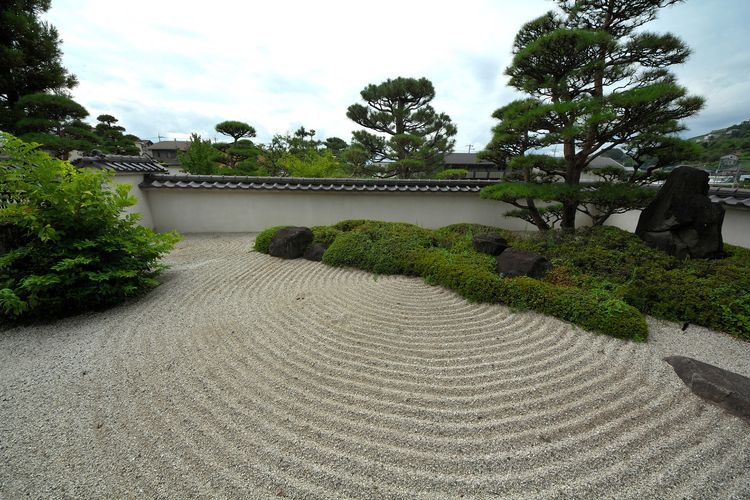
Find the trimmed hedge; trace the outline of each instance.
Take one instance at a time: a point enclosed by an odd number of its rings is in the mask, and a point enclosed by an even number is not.
[[[427,283],[440,285],[455,291],[473,302],[503,303],[519,309],[530,309],[569,321],[586,329],[620,338],[644,341],[647,337],[647,326],[643,317],[637,310],[620,299],[600,290],[587,290],[568,284],[560,284],[523,277],[515,278],[501,278],[495,271],[495,258],[475,251],[472,244],[472,234],[484,232],[498,232],[514,242],[513,235],[506,231],[491,227],[471,224],[457,224],[433,231],[410,224],[360,220],[345,220],[330,227],[320,226],[313,229],[317,240],[331,242],[322,262],[333,266],[354,267],[380,274],[421,275]],[[270,240],[279,227],[274,227],[261,232],[256,239],[256,250],[267,253]]]

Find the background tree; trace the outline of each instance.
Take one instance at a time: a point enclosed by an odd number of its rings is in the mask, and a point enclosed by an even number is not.
[[[218,173],[218,164],[217,160],[220,155],[219,151],[215,149],[209,140],[203,140],[199,134],[193,133],[190,138],[188,149],[184,152],[178,151],[177,156],[184,170],[190,174],[201,175],[210,175]]]
[[[17,133],[16,124],[19,119],[17,104],[20,98],[25,95],[43,92],[63,92],[74,87],[77,83],[75,76],[70,74],[62,65],[60,45],[61,41],[55,28],[39,19],[40,15],[50,8],[50,0],[4,0],[0,5],[0,129]]]
[[[386,162],[389,166],[388,176],[411,177],[416,174],[433,171],[443,164],[443,156],[452,151],[455,142],[453,138],[457,132],[448,115],[436,112],[429,103],[435,98],[435,91],[431,82],[425,78],[400,78],[390,79],[378,85],[370,84],[360,94],[367,105],[353,104],[348,108],[347,116],[356,123],[379,134],[378,135],[362,130],[353,132],[354,142],[369,152],[374,162]]]
[[[17,130],[21,133],[21,138],[26,141],[42,144],[44,149],[53,152],[55,156],[61,159],[67,159],[69,153],[73,150],[89,151],[97,144],[98,140],[90,126],[82,120],[88,116],[88,112],[85,108],[68,97],[43,93],[24,95],[15,105],[20,118],[16,125]]]
[[[606,185],[580,187],[581,175],[593,159],[614,147],[635,142],[640,135],[667,138],[685,128],[678,121],[699,111],[703,105],[703,98],[688,95],[668,70],[669,66],[684,62],[691,51],[678,38],[670,34],[660,35],[643,31],[641,27],[655,18],[659,9],[674,4],[680,0],[642,0],[627,2],[612,0],[556,0],[562,13],[549,12],[522,27],[514,41],[512,63],[506,70],[511,86],[530,95],[526,109],[500,119],[513,119],[513,128],[533,140],[537,148],[562,145],[564,167],[561,172],[562,181],[548,189],[549,197],[561,204],[561,228],[574,231],[576,212],[589,210],[585,203],[597,201],[595,190]],[[522,186],[509,186],[505,192],[502,188],[493,188],[484,194],[499,199],[507,198],[513,190],[522,199],[538,188],[532,185],[524,194]],[[633,201],[627,183],[610,190],[610,205],[619,193],[625,206]],[[516,139],[503,137],[501,129],[491,144],[495,148],[508,139],[511,143]]]
[[[218,123],[215,127],[216,131],[233,139],[232,144],[217,144],[215,148],[224,154],[224,161],[228,167],[233,168],[241,161],[246,161],[251,154],[246,142],[238,147],[238,140],[245,138],[251,138],[256,136],[256,131],[253,127],[246,123],[238,121],[225,121]]]
[[[113,116],[108,114],[102,114],[97,117],[97,123],[94,128],[95,133],[98,139],[96,146],[105,153],[124,155],[137,155],[139,152],[135,144],[135,140],[134,136],[125,134],[125,128],[117,124],[118,120]]]
[[[218,123],[215,127],[216,131],[224,135],[231,136],[235,145],[239,139],[246,138],[251,138],[256,136],[256,131],[253,127],[246,123],[238,121],[225,121]]]

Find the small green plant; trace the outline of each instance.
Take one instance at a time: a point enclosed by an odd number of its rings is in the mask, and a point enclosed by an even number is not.
[[[26,143],[8,134],[0,133],[0,226],[5,227],[6,240],[0,247],[0,319],[15,320],[57,317],[109,306],[134,296],[158,284],[156,278],[165,267],[158,261],[180,238],[176,232],[158,234],[137,224],[139,214],[124,215],[122,210],[135,203],[127,185],[111,185],[111,172],[78,170],[67,162],[55,159],[37,149],[38,145]]]

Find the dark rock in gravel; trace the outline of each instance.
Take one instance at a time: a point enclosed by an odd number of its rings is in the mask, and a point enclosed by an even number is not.
[[[689,167],[679,167],[671,172],[656,197],[641,213],[635,233],[650,246],[658,248],[679,258],[723,258],[723,241],[721,231],[725,212],[723,206],[712,202],[708,196],[708,176],[706,172]]]
[[[285,227],[276,232],[272,238],[269,248],[269,255],[287,259],[295,259],[303,256],[305,250],[313,240],[313,235],[311,230],[306,227]]]
[[[495,256],[501,254],[508,246],[507,240],[497,233],[484,233],[480,234],[473,235],[473,247],[479,252]]]
[[[303,257],[308,260],[321,262],[323,255],[329,246],[319,242],[315,242],[310,244],[304,252]]]
[[[495,259],[497,263],[496,268],[499,274],[506,277],[525,276],[536,278],[542,278],[552,267],[551,263],[543,256],[534,252],[515,248],[508,248]]]
[[[750,423],[750,378],[717,367],[688,357],[678,356],[671,356],[663,359],[673,367],[676,373],[689,388],[697,395],[721,407],[730,413],[742,418]]]

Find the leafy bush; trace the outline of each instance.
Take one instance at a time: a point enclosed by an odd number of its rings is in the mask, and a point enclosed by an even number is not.
[[[379,274],[413,274],[411,253],[418,248],[434,246],[434,239],[430,231],[411,224],[368,221],[358,224],[354,223],[360,221],[351,221],[353,229],[338,236],[329,247],[323,257],[323,262],[330,265],[339,266],[353,266]]]
[[[267,254],[273,237],[277,231],[285,227],[290,227],[288,226],[274,226],[264,230],[256,235],[254,245],[254,249],[259,252]]]
[[[110,186],[111,172],[79,170],[66,162],[52,158],[36,149],[37,145],[28,144],[8,134],[0,134],[0,224],[16,236],[3,245],[4,251],[0,257],[0,318],[8,320],[58,317],[107,306],[120,302],[158,284],[156,278],[165,267],[157,261],[180,239],[177,233],[158,234],[137,224],[139,214],[122,215],[124,208],[135,203],[135,198],[128,196],[129,185]]]

